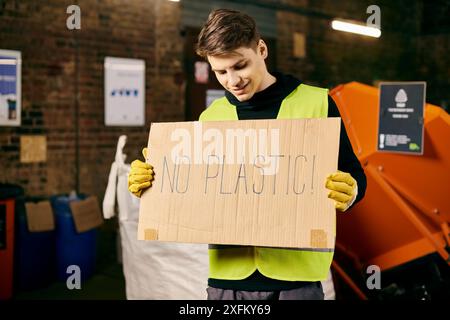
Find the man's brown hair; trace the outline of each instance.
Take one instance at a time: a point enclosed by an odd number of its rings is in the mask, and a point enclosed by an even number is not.
[[[198,37],[196,52],[202,57],[213,56],[217,56],[229,53],[242,46],[255,48],[261,38],[257,30],[255,22],[253,18],[246,14],[238,11],[226,9],[218,9],[211,12]]]

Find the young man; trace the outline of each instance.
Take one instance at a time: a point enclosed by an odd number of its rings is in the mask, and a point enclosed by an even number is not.
[[[305,85],[299,80],[291,76],[278,73],[269,73],[264,60],[268,55],[268,48],[258,34],[254,20],[248,15],[232,10],[220,9],[212,12],[199,35],[197,47],[197,53],[208,60],[219,82],[226,90],[225,97],[216,100],[200,115],[200,121],[257,119],[331,117],[340,117],[337,107],[325,89]],[[334,252],[327,252],[243,246],[228,246],[210,245],[209,251],[210,263],[210,271],[207,290],[209,299],[324,299],[320,281],[326,279]],[[338,171],[328,176],[324,187],[330,189],[328,197],[335,201],[336,209],[343,212],[363,198],[366,187],[366,180],[364,172],[352,149],[342,122],[338,166]],[[143,190],[151,186],[153,175],[152,167],[136,159],[132,164],[129,179],[129,191],[140,197]]]

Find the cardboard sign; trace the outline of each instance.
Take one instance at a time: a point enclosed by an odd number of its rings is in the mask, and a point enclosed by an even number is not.
[[[198,243],[265,246],[273,247],[334,249],[335,239],[335,213],[334,202],[328,198],[325,180],[327,175],[336,171],[339,146],[340,118],[319,119],[222,121],[202,122],[152,123],[149,138],[149,162],[154,167],[155,179],[151,188],[144,192],[141,198],[138,231],[138,239]]]
[[[25,135],[20,137],[20,161],[23,163],[46,162],[47,158],[47,143],[46,136],[40,135]]]
[[[41,201],[36,203],[30,202],[25,203],[28,228],[29,232],[39,232],[50,231],[55,229],[55,225],[53,211],[51,205],[49,201]]]
[[[103,219],[102,215],[97,198],[95,196],[91,196],[84,200],[70,202],[70,206],[71,210],[73,216],[76,229],[78,233],[84,232],[97,227],[103,224]]]

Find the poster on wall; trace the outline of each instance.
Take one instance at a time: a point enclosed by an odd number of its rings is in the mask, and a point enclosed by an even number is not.
[[[122,58],[106,57],[104,62],[105,96],[105,126],[143,126],[145,123],[145,60]]]
[[[3,50],[0,49],[0,126],[20,126],[21,122],[21,51]]]
[[[424,149],[423,138],[424,126],[423,122],[424,116],[424,109],[426,97],[426,82],[381,82],[380,87],[379,114],[378,133],[378,151],[387,152],[396,152],[419,155],[423,155]]]
[[[199,61],[195,62],[195,79],[196,83],[203,84],[207,84],[209,80],[209,64],[206,62],[202,61]]]

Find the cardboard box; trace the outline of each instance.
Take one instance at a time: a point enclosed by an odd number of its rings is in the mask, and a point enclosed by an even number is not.
[[[333,249],[335,241],[335,214],[334,202],[328,198],[325,183],[326,175],[336,171],[339,146],[340,118],[319,119],[222,121],[204,122],[152,123],[148,143],[149,153],[148,162],[154,167],[155,177],[152,187],[143,193],[140,205],[138,239],[197,243],[245,245],[298,248],[316,248]]]

